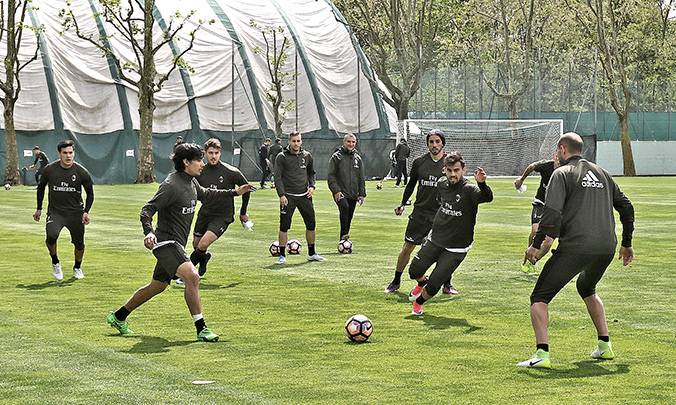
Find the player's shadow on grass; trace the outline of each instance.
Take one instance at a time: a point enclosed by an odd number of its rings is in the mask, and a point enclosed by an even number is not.
[[[269,265],[265,267],[266,269],[274,271],[278,271],[297,267],[312,265],[322,265],[312,262],[308,261],[304,258],[303,261],[295,263],[290,263],[287,261],[284,265],[280,265],[275,263]]]
[[[221,289],[234,288],[241,284],[241,282],[235,282],[225,285],[214,284],[210,284],[202,282],[200,282],[200,289],[203,290],[216,290]]]
[[[606,361],[594,360],[590,359],[573,363],[577,368],[561,369],[524,369],[524,372],[528,373],[530,377],[541,379],[558,379],[581,378],[597,377],[606,375],[625,374],[630,373],[629,365],[625,364]]]
[[[150,336],[140,336],[140,341],[128,350],[123,352],[135,354],[136,353],[146,354],[151,353],[160,353],[169,352],[171,347],[177,347],[186,346],[198,342],[194,340],[186,341],[178,341],[172,342],[160,337]]]
[[[405,319],[422,321],[431,329],[439,330],[448,329],[452,327],[457,328],[468,328],[463,332],[466,334],[472,333],[483,328],[470,324],[466,319],[458,318],[451,318],[426,314],[422,316],[408,315]]]
[[[28,290],[42,290],[48,288],[56,287],[60,288],[61,287],[67,287],[73,284],[77,280],[73,277],[60,281],[53,280],[42,283],[28,284],[17,284],[15,288],[22,288]]]

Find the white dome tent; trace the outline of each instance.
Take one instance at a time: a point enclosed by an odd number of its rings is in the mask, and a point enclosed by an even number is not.
[[[274,137],[274,119],[271,105],[265,99],[265,93],[272,87],[265,56],[252,50],[265,45],[261,32],[249,25],[252,20],[262,26],[282,26],[291,43],[285,68],[295,72],[291,84],[283,90],[284,99],[295,101],[282,126],[285,133],[296,130],[306,134],[307,148],[322,155],[339,144],[340,133],[359,132],[364,154],[369,148],[380,153],[396,128],[396,113],[385,104],[367,75],[373,77],[365,56],[352,37],[341,15],[329,0],[163,0],[156,2],[154,13],[157,25],[163,26],[176,11],[195,13],[174,41],[157,54],[155,60],[159,73],[168,72],[173,59],[189,42],[189,33],[199,20],[214,21],[197,31],[193,48],[183,56],[193,72],[176,68],[155,98],[156,107],[153,127],[156,170],[160,179],[171,169],[167,158],[177,135],[200,144],[213,135],[224,142],[224,160],[238,164],[239,157],[230,154],[237,148],[251,155],[263,137]],[[38,144],[53,159],[57,141],[68,137],[76,142],[77,159],[89,168],[97,182],[133,182],[135,178],[139,122],[137,89],[119,78],[113,63],[92,44],[79,38],[71,31],[63,32],[61,12],[66,1],[34,0],[25,23],[43,27],[38,58],[21,72],[22,90],[15,109],[15,121],[20,165],[33,163],[23,152]],[[109,35],[110,50],[122,61],[135,59],[130,45],[98,15],[99,5],[95,0],[72,0],[71,8],[82,31],[93,35]],[[25,29],[20,60],[28,60],[35,51],[36,35]],[[386,157],[374,156],[374,168],[386,164]],[[162,32],[156,29],[155,40],[161,41]],[[5,53],[6,45],[0,43],[0,56]],[[4,161],[4,133],[1,141]]]

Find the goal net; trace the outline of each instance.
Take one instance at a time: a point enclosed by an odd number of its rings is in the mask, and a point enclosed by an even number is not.
[[[520,175],[529,164],[538,160],[552,158],[559,138],[562,134],[563,124],[562,120],[445,120],[412,119],[399,122],[397,138],[397,142],[403,138],[407,140],[411,153],[407,166],[410,170],[412,160],[428,152],[426,144],[426,135],[432,129],[441,129],[446,135],[445,151],[459,151],[466,162],[467,176],[471,176],[476,167],[483,167],[489,176],[503,175],[508,176]]]

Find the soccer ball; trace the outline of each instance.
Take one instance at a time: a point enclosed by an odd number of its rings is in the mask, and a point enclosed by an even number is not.
[[[300,254],[302,245],[301,245],[300,241],[296,240],[297,239],[292,239],[287,242],[287,250],[289,254],[293,255]]]
[[[376,188],[377,190],[381,190],[383,188],[383,184],[381,182],[377,182],[379,183],[376,183]]]
[[[4,186],[5,190],[10,190],[11,188],[11,184],[7,183]]]
[[[352,253],[353,245],[351,241],[347,240],[342,240],[338,243],[337,248],[339,253],[344,254],[350,254]]]
[[[371,321],[366,316],[359,314],[353,316],[348,319],[345,325],[345,332],[348,339],[354,342],[358,343],[362,343],[368,340],[371,335],[373,331],[373,326]]]
[[[270,245],[269,250],[270,254],[274,257],[280,256],[280,249],[279,242],[277,241],[275,241]]]

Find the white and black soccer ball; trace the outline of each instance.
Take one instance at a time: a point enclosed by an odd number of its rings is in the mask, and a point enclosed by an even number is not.
[[[342,240],[338,243],[337,248],[338,252],[342,254],[351,254],[353,250],[353,245],[351,241],[347,240]]]
[[[364,315],[358,314],[354,315],[348,319],[345,325],[345,333],[347,337],[350,341],[358,343],[362,343],[367,341],[371,335],[373,331],[373,326],[371,321]]]
[[[279,243],[278,241],[274,241],[269,247],[269,251],[270,253],[273,257],[277,257],[280,256],[280,248]]]
[[[5,190],[10,190],[11,188],[11,184],[9,183],[5,183],[4,186]]]
[[[381,190],[383,187],[383,186],[382,182],[378,182],[377,184],[376,182],[376,188],[377,190]]]
[[[287,252],[292,255],[296,255],[301,253],[301,250],[302,246],[300,242],[300,241],[293,239],[287,242]]]

